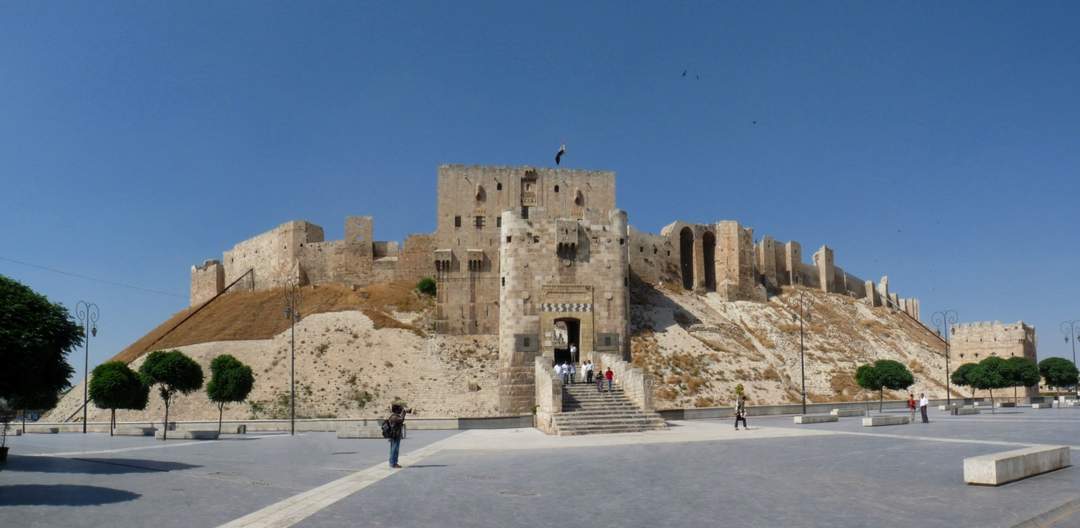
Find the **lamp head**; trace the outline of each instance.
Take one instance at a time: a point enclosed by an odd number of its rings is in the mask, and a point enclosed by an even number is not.
[[[96,337],[97,330],[96,325],[91,328],[91,335],[92,337]]]

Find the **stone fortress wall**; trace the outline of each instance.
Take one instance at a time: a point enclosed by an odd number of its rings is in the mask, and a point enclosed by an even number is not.
[[[995,356],[1004,358],[1015,357],[1024,357],[1032,361],[1037,361],[1037,342],[1035,328],[1021,321],[1005,324],[998,321],[976,322],[956,324],[950,327],[950,362],[953,369],[965,363],[976,363],[988,357]],[[1037,386],[1024,388],[1024,396],[1037,396]]]
[[[192,306],[205,302],[222,291],[225,287],[240,278],[242,287],[247,290],[263,290],[279,287],[292,280],[302,285],[332,283],[361,286],[392,280],[416,280],[431,273],[431,235],[409,235],[403,249],[396,243],[373,240],[373,219],[369,216],[346,217],[344,240],[325,241],[323,228],[307,221],[291,221],[237,244],[230,250],[224,252],[222,260],[209,260],[191,269],[191,285],[190,302]]]
[[[901,310],[917,320],[921,317],[919,299],[902,297],[889,290],[888,276],[883,276],[879,283],[862,279],[837,266],[833,249],[824,245],[813,254],[811,263],[803,262],[801,244],[796,241],[780,242],[767,235],[755,243],[752,228],[742,226],[738,222],[727,220],[709,224],[693,224],[677,221],[664,227],[659,235],[647,233],[630,228],[630,267],[635,276],[648,283],[675,282],[683,289],[701,292],[715,292],[726,301],[763,301],[782,286],[800,285],[862,299],[870,306],[886,306]]]

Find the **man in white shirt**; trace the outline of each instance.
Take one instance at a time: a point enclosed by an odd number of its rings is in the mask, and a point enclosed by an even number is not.
[[[578,361],[577,350],[578,350],[575,344],[571,344],[569,348],[570,357],[570,361],[573,363]]]
[[[928,403],[928,399],[925,394],[921,392],[919,404],[921,414],[922,422],[924,423],[928,423],[928,417],[927,413]]]

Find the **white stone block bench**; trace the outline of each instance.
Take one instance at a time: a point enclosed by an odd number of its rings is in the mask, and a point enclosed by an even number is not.
[[[997,408],[1011,408],[1016,407],[1016,403],[1014,402],[1002,402],[997,404]]]
[[[841,417],[850,417],[863,416],[865,413],[865,411],[861,409],[842,409],[836,408],[831,410],[830,414],[834,416]]]
[[[1069,446],[1035,446],[1020,449],[966,458],[964,460],[964,479],[967,484],[996,486],[1017,480],[1067,467],[1071,464],[1070,451]]]
[[[1031,406],[1032,409],[1047,409],[1052,408],[1052,404],[1048,403],[1033,403]]]
[[[178,439],[205,440],[216,440],[219,436],[219,432],[216,430],[178,430],[169,432],[169,438]],[[155,432],[155,437],[159,439],[163,437],[163,431],[159,430]]]
[[[360,425],[340,427],[336,433],[338,439],[383,439],[381,426],[373,424],[371,425]]]
[[[910,421],[908,416],[894,415],[877,415],[873,416],[865,417],[862,420],[862,426],[867,427],[897,425],[908,424]]]
[[[794,417],[794,424],[811,424],[818,423],[837,422],[839,418],[835,415],[829,414],[818,414],[814,415],[799,415]]]
[[[955,415],[976,415],[981,413],[980,409],[973,407],[957,407],[953,413]]]
[[[114,434],[120,436],[152,436],[156,433],[157,429],[154,427],[122,426],[115,429]]]
[[[59,434],[59,427],[38,427],[40,428],[29,429],[26,431],[27,433],[42,434]]]

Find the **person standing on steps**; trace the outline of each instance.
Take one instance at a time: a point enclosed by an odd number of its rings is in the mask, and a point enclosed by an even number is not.
[[[916,402],[914,398],[913,393],[909,393],[909,398],[907,404],[909,411],[910,415],[909,420],[909,424],[914,423],[915,418],[916,406]]]
[[[399,404],[392,404],[391,409],[391,414],[387,419],[389,430],[389,434],[388,439],[390,443],[390,447],[389,464],[391,468],[402,468],[398,463],[401,440],[405,437],[405,415],[412,411]]]
[[[595,376],[595,380],[598,392],[603,393],[604,376],[602,372],[598,372]]]
[[[569,376],[570,368],[568,363],[565,360],[560,367],[560,371],[562,379],[563,384],[565,385],[569,383]]]
[[[739,430],[739,423],[741,420],[745,430],[749,429],[747,424],[746,417],[745,395],[740,393],[737,397],[734,407],[735,425],[735,430]]]
[[[579,359],[577,353],[578,350],[575,344],[571,343],[569,349],[570,359],[571,363],[578,362]]]
[[[573,384],[576,373],[576,369],[575,365],[573,361],[568,364],[569,372],[568,370],[569,375],[568,376],[569,384]]]
[[[604,375],[606,379],[607,383],[608,391],[610,394],[612,391],[612,385],[614,376],[613,372],[609,366]]]
[[[928,403],[928,399],[925,394],[926,393],[921,393],[921,397],[919,403],[921,414],[922,422],[925,423],[929,422],[927,414]]]
[[[593,366],[590,359],[585,364],[583,368],[586,378],[586,383],[592,383],[594,374],[593,371]]]

